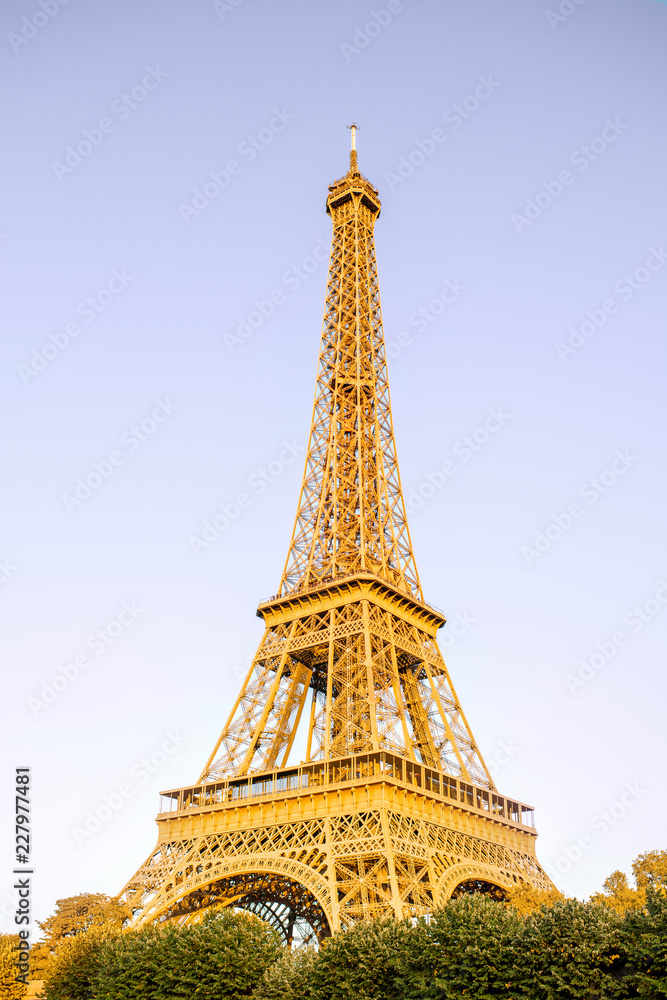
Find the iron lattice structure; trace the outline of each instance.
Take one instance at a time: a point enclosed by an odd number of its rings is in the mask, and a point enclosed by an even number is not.
[[[334,227],[311,433],[296,521],[279,593],[257,609],[266,630],[233,710],[195,787],[164,792],[157,849],[122,891],[141,922],[157,919],[194,919],[209,907],[233,905],[252,910],[281,929],[285,939],[318,937],[363,918],[382,914],[419,915],[467,885],[498,893],[524,881],[542,889],[552,885],[536,860],[532,809],[498,794],[466,720],[435,639],[445,617],[424,602],[410,539],[395,450],[373,234],[380,207],[378,192],[358,171],[354,142],[347,175],[330,186],[326,205]],[[301,719],[307,732],[305,761],[297,767],[287,764]]]

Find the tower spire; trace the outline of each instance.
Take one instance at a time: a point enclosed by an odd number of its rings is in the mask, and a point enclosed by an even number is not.
[[[281,595],[361,572],[372,573],[419,600],[423,599],[412,550],[395,449],[374,242],[374,224],[382,209],[377,190],[356,169],[356,124],[352,125],[351,171],[330,186],[326,206],[334,227],[311,433],[300,500],[288,556],[280,588]]]
[[[358,173],[356,143],[356,133],[359,126],[355,123],[353,123],[347,127],[351,130],[351,142],[350,157],[349,174]]]

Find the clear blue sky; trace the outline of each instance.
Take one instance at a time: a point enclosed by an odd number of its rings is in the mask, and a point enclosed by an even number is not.
[[[585,897],[642,851],[664,847],[664,651],[667,626],[664,466],[667,240],[665,119],[667,6],[654,0],[585,0],[566,17],[555,0],[413,0],[324,4],[246,0],[232,2],[7,0],[0,13],[5,148],[0,217],[2,473],[0,544],[0,639],[4,669],[1,927],[12,929],[10,793],[14,766],[31,765],[34,777],[35,916],[43,920],[59,898],[85,891],[117,892],[154,846],[158,790],[195,781],[218,735],[263,631],[255,607],[278,587],[297,503],[312,404],[331,228],[324,207],[327,185],[346,171],[350,121],[359,121],[359,163],[383,199],[376,242],[398,452],[418,567],[427,599],[447,612],[442,648],[474,732],[503,792],[536,805],[539,857],[566,892]],[[223,505],[231,523],[204,547],[194,543]],[[106,799],[119,807],[89,836],[84,822]],[[234,517],[239,492],[250,498]]]

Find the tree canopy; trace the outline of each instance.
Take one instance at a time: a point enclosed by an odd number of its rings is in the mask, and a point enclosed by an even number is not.
[[[42,924],[51,953],[45,978],[47,1000],[135,1000],[140,996],[156,1000],[237,1000],[251,996],[256,1000],[485,1000],[501,997],[511,1000],[600,1000],[639,998],[667,1000],[667,851],[653,850],[640,855],[633,864],[634,888],[624,872],[614,871],[588,903],[563,897],[556,889],[545,894],[520,885],[503,901],[480,894],[462,895],[418,919],[361,921],[325,940],[319,949],[287,950],[272,927],[247,912],[221,908],[184,924],[153,924],[137,930],[125,925],[128,914],[122,903],[94,893],[58,901],[58,912]],[[21,994],[7,987],[0,1000],[21,1000]],[[10,945],[0,942],[0,964]]]
[[[61,939],[73,936],[87,930],[93,926],[106,926],[120,928],[131,916],[130,910],[124,902],[100,893],[86,893],[57,900],[55,913],[44,921],[38,924],[43,933],[45,943],[54,947]]]
[[[642,889],[652,888],[663,892],[667,891],[667,850],[652,850],[639,855],[631,865],[637,888]]]
[[[17,951],[19,943],[19,936],[1,933],[0,938],[0,1000],[20,1000],[24,997],[27,990],[27,985],[16,981],[17,968],[16,970]]]
[[[143,995],[154,1000],[188,1000],[196,995],[198,1000],[237,1000],[248,997],[266,969],[277,961],[283,949],[277,932],[252,914],[224,909],[209,914],[199,922],[186,925],[149,925],[137,931],[124,932],[94,925],[61,945],[49,967],[46,983],[47,1000],[89,1000],[100,995],[107,1000],[135,1000]]]
[[[102,933],[96,936],[101,939],[118,932],[131,916],[131,912],[125,903],[101,893],[86,893],[75,896],[56,900],[56,911],[44,921],[38,923],[44,937],[34,944],[30,951],[31,980],[44,980],[49,974],[49,967],[58,952],[65,944],[78,936],[95,928]],[[78,948],[65,950],[73,955],[80,954]],[[86,951],[86,946],[82,946],[81,955]]]

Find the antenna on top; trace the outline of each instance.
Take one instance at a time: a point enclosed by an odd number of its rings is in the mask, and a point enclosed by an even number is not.
[[[347,126],[351,131],[351,140],[350,163],[350,172],[356,172],[357,170],[356,136],[356,132],[359,127],[356,123]]]

